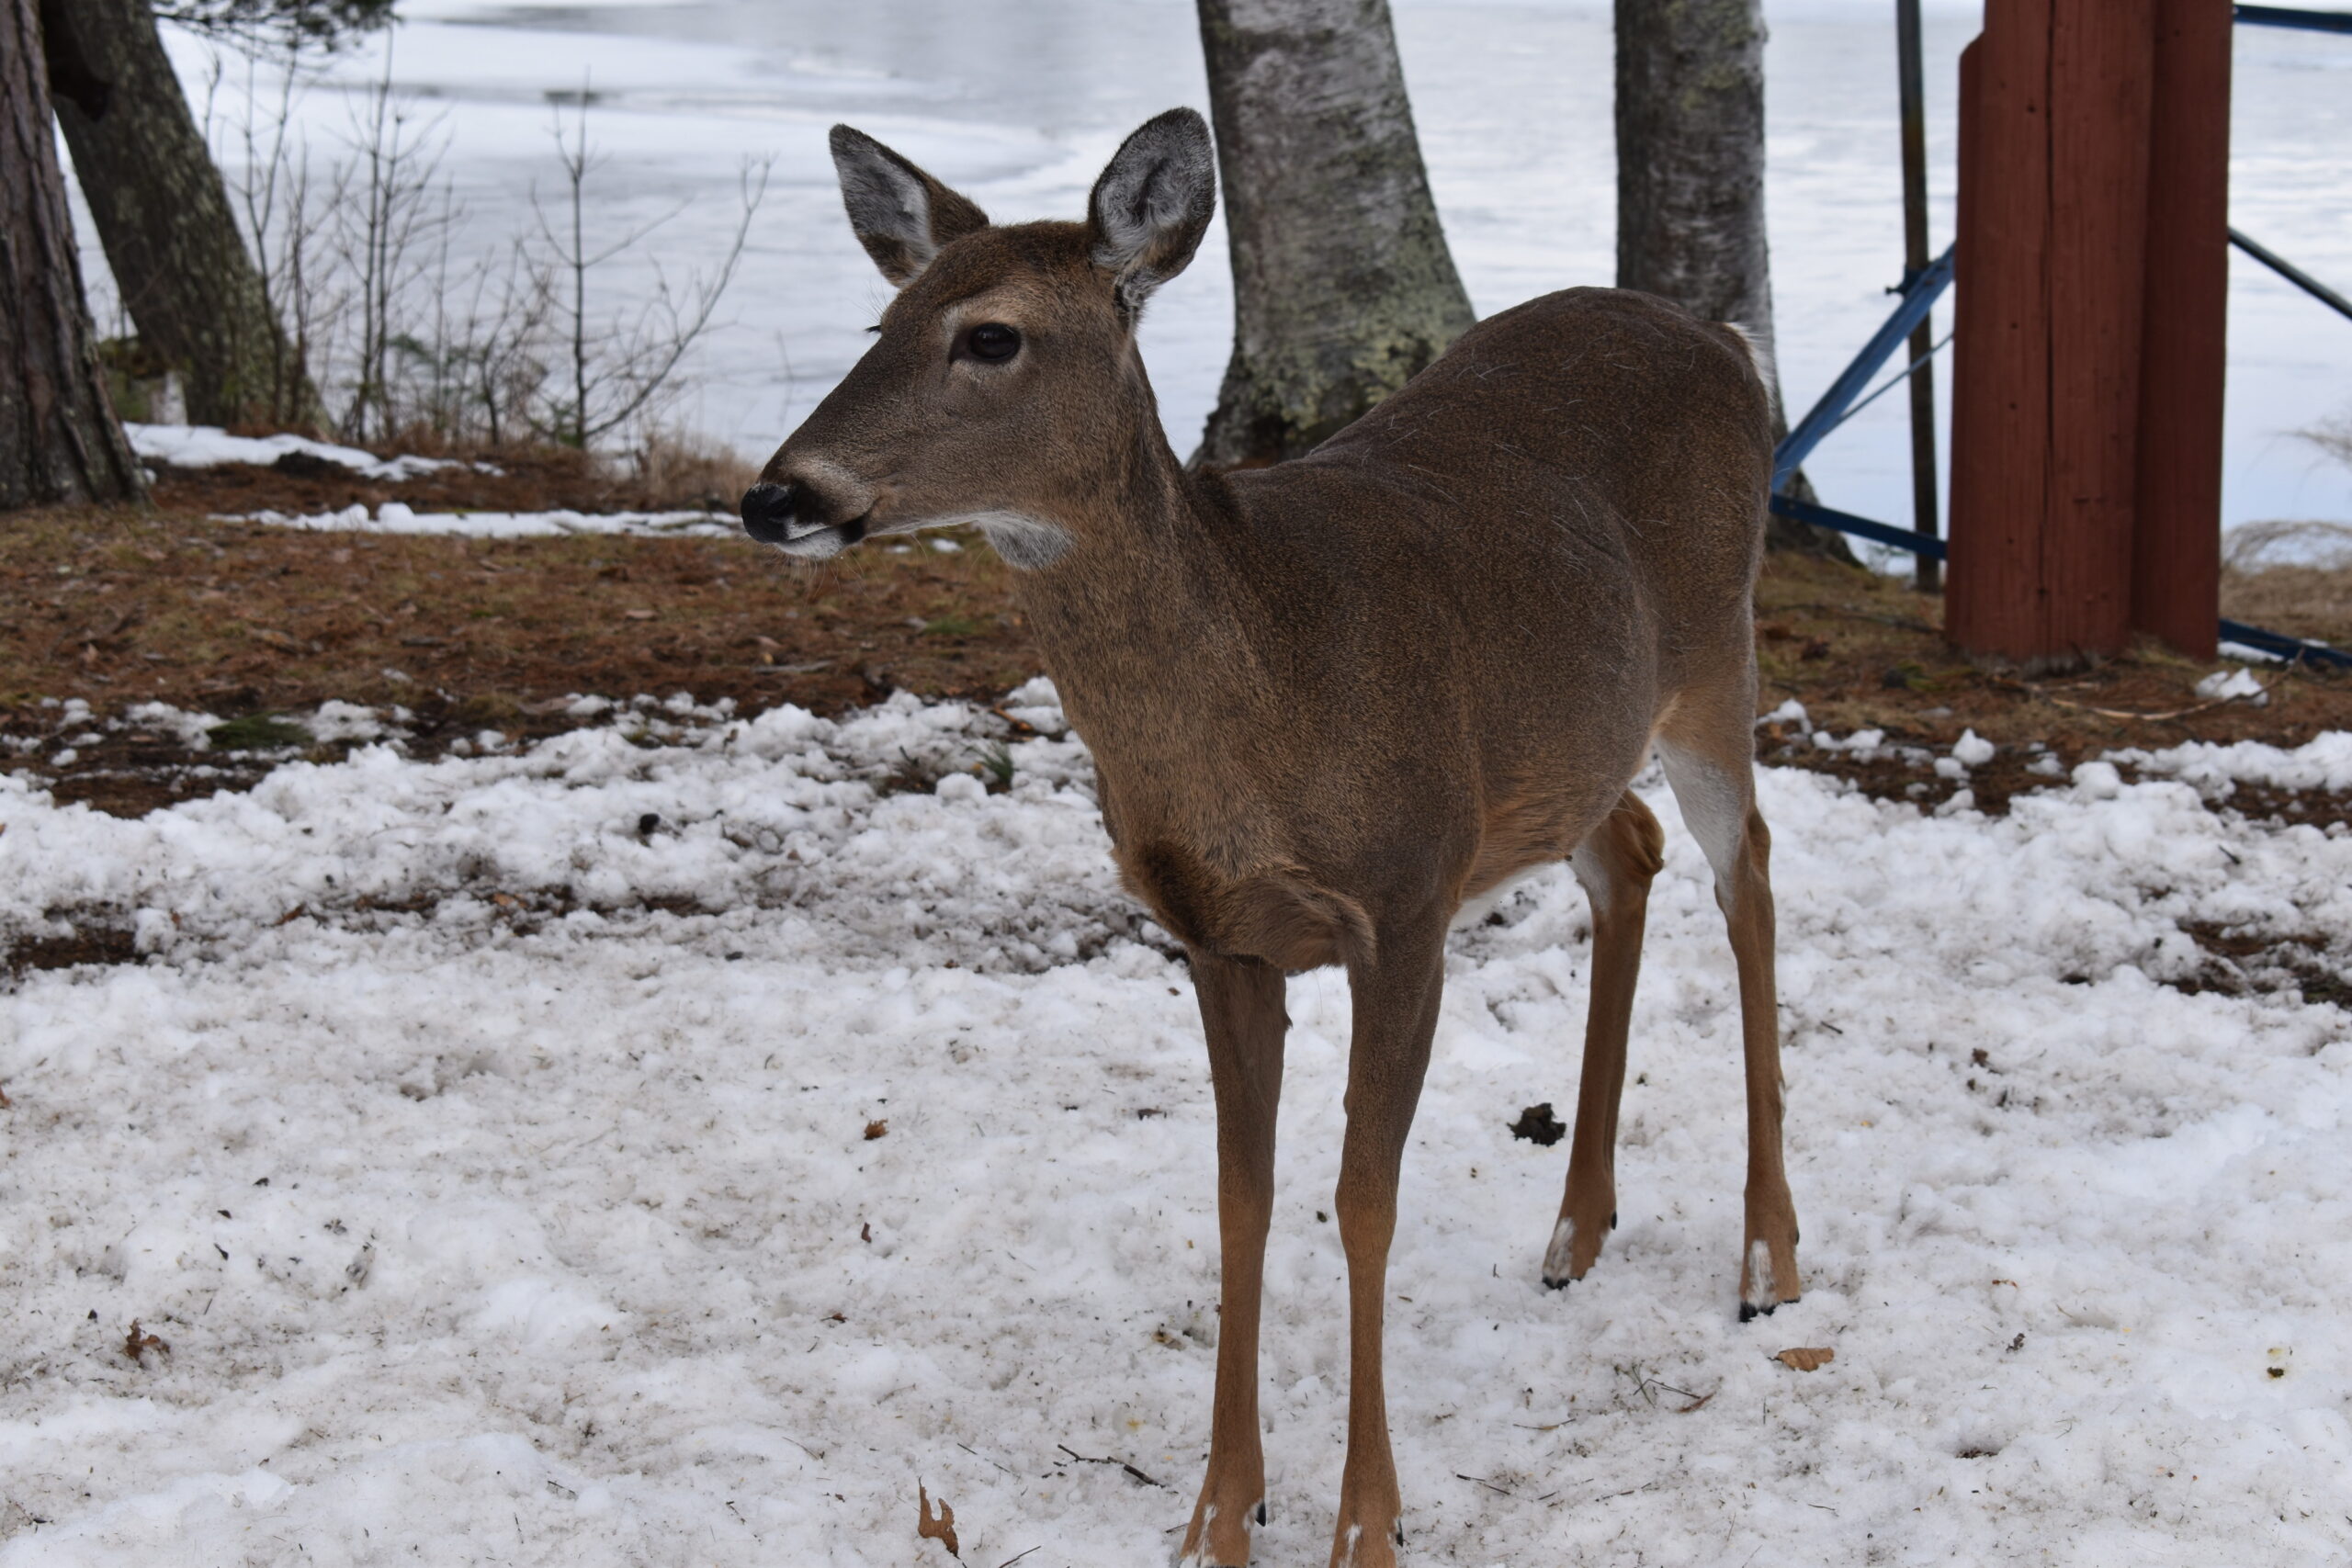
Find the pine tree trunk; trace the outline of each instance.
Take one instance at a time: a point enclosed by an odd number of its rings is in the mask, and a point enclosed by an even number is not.
[[[51,106],[35,0],[0,0],[0,509],[54,502],[132,500],[143,494],[142,474],[111,412],[96,355],[51,127]]]
[[[315,405],[302,367],[287,344],[236,223],[227,191],[171,65],[146,0],[44,0],[44,17],[64,22],[71,49],[104,88],[94,113],[87,92],[59,99],[57,115],[115,280],[147,356],[183,372],[190,417],[201,424],[307,423]]]
[[[1617,284],[1674,299],[1705,321],[1738,323],[1770,351],[1774,340],[1764,200],[1764,26],[1759,0],[1615,0],[1615,120],[1618,164]],[[1774,547],[1798,547],[1852,560],[1839,535],[1774,517],[1768,536]],[[1778,381],[1768,356],[1778,434],[1786,434]],[[1800,474],[1789,488],[1807,500],[1812,497]]]
[[[1235,284],[1236,348],[1193,465],[1224,468],[1269,464],[1303,454],[1396,390],[1476,319],[1444,243],[1416,137],[1386,0],[1198,0]]]

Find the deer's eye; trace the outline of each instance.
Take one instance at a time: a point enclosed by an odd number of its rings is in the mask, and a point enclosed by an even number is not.
[[[965,346],[972,357],[989,363],[1000,363],[1012,359],[1021,347],[1021,335],[1014,329],[1000,323],[986,323],[971,328],[965,336]]]

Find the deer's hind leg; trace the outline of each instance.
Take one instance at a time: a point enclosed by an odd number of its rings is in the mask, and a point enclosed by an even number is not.
[[[1745,667],[1707,697],[1679,704],[1658,733],[1658,750],[1681,813],[1710,863],[1735,956],[1740,1001],[1747,1112],[1748,1150],[1739,1313],[1743,1321],[1798,1298],[1803,1288],[1796,1259],[1798,1227],[1782,1160],[1782,1101],[1774,959],[1775,915],[1769,874],[1770,834],[1755,805],[1751,669]]]
[[[1630,791],[1575,850],[1570,864],[1590,901],[1593,922],[1593,968],[1577,1103],[1564,1199],[1543,1267],[1544,1282],[1555,1290],[1583,1277],[1599,1256],[1606,1233],[1616,1225],[1613,1155],[1625,1066],[1630,1017],[1639,968],[1649,887],[1662,863],[1663,836],[1656,818]]]

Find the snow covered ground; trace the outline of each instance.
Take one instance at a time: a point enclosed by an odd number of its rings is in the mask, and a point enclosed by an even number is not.
[[[124,430],[135,453],[145,461],[193,468],[232,464],[271,465],[290,455],[309,457],[348,468],[360,477],[396,482],[444,468],[463,466],[454,460],[405,454],[384,458],[360,448],[323,442],[287,433],[256,438],[232,435],[217,426],[125,422]]]
[[[550,101],[587,87],[598,96],[590,132],[607,158],[589,186],[591,235],[616,238],[689,203],[650,243],[599,275],[606,299],[628,301],[717,256],[732,230],[740,158],[775,155],[771,192],[718,333],[695,359],[700,392],[678,411],[685,423],[763,458],[855,359],[885,288],[843,224],[822,131],[847,118],[899,147],[1006,219],[1072,215],[1120,136],[1171,103],[1206,107],[1194,11],[1184,0],[698,0],[693,4],[582,6],[568,0],[404,0],[397,36],[337,60],[299,107],[300,127],[322,166],[351,134],[355,96],[388,73],[449,137],[445,173],[470,213],[457,255],[498,255],[530,225],[528,196],[555,188]],[[1474,304],[1488,313],[1550,289],[1611,277],[1614,220],[1610,7],[1597,0],[1394,0],[1399,40],[1438,206]],[[1781,363],[1790,402],[1809,405],[1884,316],[1901,258],[1893,17],[1887,0],[1767,0],[1770,218]],[[2233,254],[2224,521],[2352,516],[2352,476],[2291,434],[2352,410],[2351,325],[2246,258]],[[2336,153],[2352,130],[2352,39],[2244,26],[2237,32],[2232,220],[2339,289],[2352,288],[2352,165]],[[1181,453],[1195,445],[1230,349],[1230,293],[1220,229],[1203,247],[1201,264],[1155,299],[1143,340],[1171,439]],[[1826,501],[1906,525],[1910,494],[1905,400],[1888,396],[1842,428],[1807,464]],[[1925,19],[1934,234],[1951,233],[1957,56],[1982,12],[1971,0],[1929,0]],[[237,164],[243,66],[232,56],[209,111],[227,163]],[[203,48],[175,35],[175,54],[200,99],[212,71]],[[82,220],[84,270],[107,307],[104,261]]]
[[[511,538],[588,534],[668,536],[733,536],[741,532],[741,523],[724,515],[703,511],[582,513],[568,510],[520,513],[481,511],[420,513],[401,502],[387,502],[371,510],[358,503],[333,513],[291,514],[268,510],[243,516],[243,520],[289,528],[328,532],[453,535],[489,538]]]
[[[1014,703],[1049,738],[1013,741],[989,714],[905,698],[844,719],[584,702],[571,734],[424,764],[400,755],[398,717],[337,706],[313,730],[362,744],[342,763],[285,763],[257,788],[122,821],[0,781],[0,931],[37,935],[57,910],[135,928],[141,962],[24,976],[0,1021],[0,1563],[944,1563],[913,1531],[917,1483],[954,1505],[967,1563],[1161,1563],[1204,1461],[1215,1320],[1212,1116],[1189,986],[1113,884],[1083,755],[1041,682]],[[2352,832],[2253,827],[2201,803],[2238,781],[2352,784],[2352,739],[2289,752],[2206,746],[2085,767],[2000,820],[1871,802],[1815,773],[1762,773],[1776,843],[1792,1164],[1810,1289],[1771,1319],[1734,1323],[1742,1119],[1730,963],[1696,852],[1656,786],[1670,858],[1656,891],[1623,1123],[1622,1226],[1590,1280],[1560,1294],[1536,1282],[1566,1157],[1504,1131],[1525,1104],[1573,1103],[1589,927],[1569,878],[1542,875],[1456,937],[1436,1059],[1408,1161],[1392,1282],[1392,1406],[1416,1562],[2340,1564],[2352,1553],[2352,1025],[2336,1008],[2168,987],[2199,966],[2190,923],[2342,940],[2352,925]],[[1340,1138],[1346,988],[1329,972],[1297,979],[1264,1367],[1272,1510],[1261,1562],[1320,1562],[1342,1453],[1342,1265],[1328,1212]],[[1809,1374],[1768,1359],[1799,1345],[1837,1351]],[[125,1354],[131,1320],[169,1347]],[[139,715],[199,735],[201,715]]]

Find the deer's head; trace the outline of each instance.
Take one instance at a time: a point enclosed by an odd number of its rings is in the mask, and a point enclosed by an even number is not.
[[[1148,121],[1127,139],[1093,186],[1086,221],[992,226],[978,208],[888,148],[843,125],[830,139],[852,228],[898,294],[882,315],[876,344],[769,461],[741,505],[748,533],[795,556],[824,559],[865,537],[960,522],[977,523],[1012,566],[1047,567],[1084,535],[1109,489],[1133,466],[1136,439],[1158,439],[1155,412],[1134,339],[1144,300],[1191,260],[1215,207],[1213,153],[1207,128],[1195,111],[1176,108]]]

